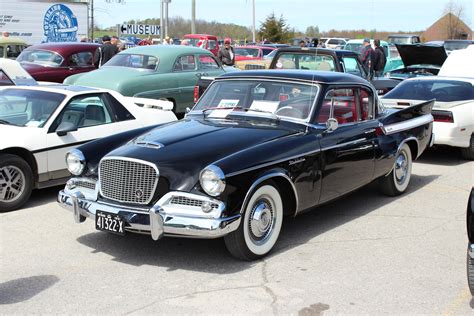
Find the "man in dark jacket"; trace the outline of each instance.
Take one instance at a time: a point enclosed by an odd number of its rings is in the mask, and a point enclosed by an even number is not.
[[[362,49],[360,54],[361,60],[363,64],[367,74],[367,80],[372,80],[372,79],[374,75],[374,71],[375,53],[370,44],[370,40],[366,37],[363,41],[363,43],[364,47]]]
[[[235,55],[233,47],[230,44],[231,41],[230,38],[225,38],[224,42],[224,46],[219,50],[217,55],[218,59],[222,62],[223,65],[232,66],[235,64]]]
[[[375,51],[374,49],[375,55],[374,68],[376,78],[377,77],[381,77],[383,74],[386,63],[386,57],[384,49],[380,46],[380,40],[376,39],[377,40],[374,40]]]
[[[94,65],[99,68],[103,65],[109,60],[116,54],[118,53],[118,49],[117,45],[111,43],[111,39],[108,35],[104,35],[102,39],[103,45],[96,50],[94,58]]]

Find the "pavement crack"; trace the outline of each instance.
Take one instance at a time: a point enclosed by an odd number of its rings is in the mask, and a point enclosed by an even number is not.
[[[278,299],[277,295],[273,292],[273,291],[267,284],[269,283],[267,271],[267,262],[264,258],[262,261],[262,278],[263,282],[262,287],[268,295],[272,298],[271,307],[274,315],[278,315],[278,309],[276,304]]]

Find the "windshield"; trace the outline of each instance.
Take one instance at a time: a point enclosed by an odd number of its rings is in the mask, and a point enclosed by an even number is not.
[[[344,46],[344,50],[349,50],[358,53],[360,53],[363,47],[363,45],[358,43],[349,43]]]
[[[308,120],[311,114],[319,89],[318,85],[294,83],[292,82],[253,80],[224,80],[215,82],[211,85],[198,102],[193,109],[193,111],[205,111],[206,117],[224,118],[232,114],[253,116],[257,114],[280,118],[288,118],[302,120]]]
[[[104,66],[114,66],[134,68],[147,69],[151,70],[155,70],[159,62],[158,57],[148,55],[132,54],[122,53],[116,55],[109,60]]]
[[[186,39],[188,42],[190,46],[194,46],[196,47],[198,46],[198,42],[202,41],[198,38],[186,38]]]
[[[255,48],[235,48],[234,50],[236,55],[244,56],[249,57],[258,57],[259,55],[259,49]]]
[[[474,99],[474,88],[471,83],[461,81],[449,80],[409,80],[401,83],[394,89],[386,94],[383,98],[390,99],[424,100],[437,99],[435,100],[442,102],[446,102],[470,100]]]
[[[311,53],[283,53],[279,55],[277,60],[275,64],[276,69],[289,69],[312,70],[335,71],[335,62],[333,56],[323,55],[318,55]]]
[[[445,49],[449,51],[456,50],[464,49],[473,43],[470,41],[446,41],[444,44]]]
[[[25,50],[18,56],[17,61],[22,62],[29,62],[46,66],[50,66],[57,67],[61,65],[63,61],[63,57],[57,53],[52,51],[42,50]]]
[[[34,127],[43,127],[46,122],[55,110],[66,97],[62,94],[42,91],[21,89],[4,89],[0,91],[0,124],[4,124]]]

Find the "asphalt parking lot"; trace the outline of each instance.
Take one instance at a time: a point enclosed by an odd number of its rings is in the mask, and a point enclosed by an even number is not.
[[[467,242],[465,220],[467,198],[474,180],[474,162],[465,161],[445,148],[426,152],[414,165],[411,183],[407,194],[397,198],[388,198],[378,194],[376,184],[372,184],[345,197],[295,218],[287,218],[275,250],[264,260],[253,262],[236,261],[227,252],[222,240],[166,239],[155,242],[149,237],[129,234],[123,237],[95,231],[91,220],[79,225],[74,223],[72,214],[59,207],[55,201],[58,188],[36,191],[25,209],[0,215],[0,314],[34,313],[129,314],[174,313],[292,314],[296,315],[345,314],[443,314],[447,315],[472,314],[474,305],[466,280],[466,252]]]

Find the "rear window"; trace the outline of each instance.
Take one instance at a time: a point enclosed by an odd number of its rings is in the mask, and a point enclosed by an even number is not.
[[[159,61],[157,57],[148,55],[132,54],[118,54],[111,58],[104,66],[114,66],[134,68],[138,68],[154,70],[158,64]]]
[[[428,100],[435,99],[441,102],[446,102],[470,100],[474,100],[474,88],[471,83],[461,81],[449,80],[439,80],[435,81],[421,80],[409,80],[401,83],[394,89],[386,94],[383,98],[390,99],[423,100]]]

